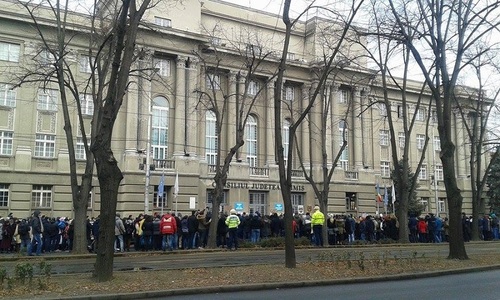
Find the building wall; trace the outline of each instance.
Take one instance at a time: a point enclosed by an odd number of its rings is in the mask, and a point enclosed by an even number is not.
[[[257,119],[258,155],[256,168],[250,167],[246,160],[246,144],[232,163],[227,184],[225,210],[235,207],[246,212],[250,211],[250,202],[266,199],[263,205],[251,207],[267,213],[278,212],[282,204],[277,166],[275,162],[273,99],[273,82],[267,82],[277,66],[284,37],[283,27],[275,15],[213,0],[209,1],[183,0],[185,6],[159,7],[146,15],[145,20],[154,24],[155,17],[171,20],[171,27],[152,26],[155,30],[144,28],[138,36],[138,45],[148,53],[147,59],[137,63],[137,68],[152,68],[155,59],[160,58],[170,61],[170,72],[168,76],[152,75],[153,81],[142,78],[133,79],[116,122],[112,146],[124,175],[119,192],[118,211],[124,215],[141,213],[148,207],[148,213],[171,209],[184,213],[207,206],[207,192],[213,188],[213,167],[206,161],[205,120],[206,108],[199,105],[196,90],[206,90],[205,68],[215,66],[210,52],[215,47],[226,56],[221,65],[221,88],[227,93],[242,90],[243,83],[238,78],[245,48],[250,44],[262,47],[263,51],[273,51],[257,72],[257,81],[264,87],[252,112]],[[389,146],[380,146],[380,130],[388,130],[387,119],[373,102],[382,98],[382,89],[368,80],[373,75],[366,69],[348,67],[338,70],[328,81],[324,101],[330,96],[332,113],[328,118],[329,157],[334,157],[339,149],[339,121],[344,118],[348,124],[348,165],[343,169],[337,166],[331,184],[328,207],[331,213],[384,213],[384,207],[375,201],[375,187],[378,183],[382,192],[393,183],[381,170],[381,161],[393,162]],[[15,215],[26,216],[37,207],[31,202],[34,185],[51,186],[52,199],[50,207],[42,208],[43,213],[53,216],[72,214],[68,155],[59,100],[57,111],[43,112],[36,109],[38,84],[26,84],[16,89],[16,107],[0,106],[0,130],[14,133],[12,154],[0,155],[0,183],[7,187],[9,198],[8,205],[0,208],[0,216],[12,211]],[[285,85],[293,87],[294,99],[291,104],[292,109],[300,109],[307,105],[308,95],[317,83],[313,70],[317,67],[318,57],[329,50],[324,48],[322,41],[335,33],[325,31],[327,20],[313,18],[305,22],[299,22],[294,30],[290,52],[294,54],[288,64]],[[0,82],[13,82],[15,74],[22,74],[24,67],[30,67],[41,43],[22,11],[9,2],[1,10],[15,11],[18,15],[6,14],[0,20],[0,41],[21,45],[19,63],[0,61]],[[168,151],[165,159],[151,159],[150,186],[146,185],[145,161],[147,154],[150,106],[157,96],[168,100]],[[317,126],[321,118],[320,105],[314,107],[309,117],[312,123],[304,123],[299,128],[297,142],[307,162],[311,161],[317,179],[320,173],[321,157]],[[465,195],[464,208],[466,212],[471,212],[467,144],[463,126],[457,116],[455,130],[457,146],[457,174]],[[442,181],[435,186],[431,178],[435,165],[439,163],[439,154],[433,150],[431,139],[426,155],[427,179],[420,181],[419,196],[429,198],[429,211],[436,212],[436,199],[446,197]],[[317,204],[312,188],[305,180],[296,161],[292,193],[303,200],[303,209],[307,211]],[[54,158],[38,158],[34,155],[36,133],[46,132],[56,135]],[[81,18],[75,18],[75,36],[72,46],[75,72],[82,82],[86,75],[78,70],[78,59],[85,54],[86,36],[80,32]],[[233,146],[235,111],[230,109],[225,117],[228,123],[222,130],[223,152]],[[411,138],[410,163],[415,168],[421,154],[416,145],[416,135],[424,132],[426,124],[418,121]],[[89,216],[98,216],[100,207],[99,187],[95,179]],[[156,191],[163,175],[165,179],[166,203],[164,208],[156,207]],[[397,123],[397,105],[401,100],[401,92],[394,87],[389,93],[393,106],[392,114]],[[416,81],[407,92],[414,102],[417,98],[420,84]],[[343,53],[357,57],[361,48],[351,45]],[[344,89],[351,100],[340,104],[339,93]],[[346,196],[356,196],[355,206],[346,206]],[[174,196],[175,175],[178,174],[179,194]],[[292,117],[295,110],[285,111],[284,117]],[[90,117],[86,117],[86,130],[90,130]],[[363,66],[366,62],[357,58],[356,64]],[[78,135],[78,126],[73,125],[74,135]],[[79,170],[83,170],[84,164],[79,161]],[[437,136],[437,129],[433,127],[432,134]],[[75,112],[75,102],[69,106]],[[217,45],[211,44],[218,37]],[[195,53],[200,53],[203,61]]]

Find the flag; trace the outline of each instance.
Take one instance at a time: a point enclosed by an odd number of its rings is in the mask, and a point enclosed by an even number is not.
[[[164,185],[165,177],[164,179],[164,174],[163,172],[158,186],[158,196],[163,198],[164,194]]]
[[[394,204],[396,200],[396,196],[394,182],[392,185],[392,203]]]
[[[376,201],[378,202],[382,202],[382,197],[380,193],[380,187],[378,183],[376,185],[377,196],[376,194]]]
[[[388,193],[387,188],[385,185],[384,198],[384,205],[387,206],[388,204]]]
[[[174,185],[174,189],[173,193],[176,198],[179,192],[179,186],[178,177],[178,173],[177,171]]]

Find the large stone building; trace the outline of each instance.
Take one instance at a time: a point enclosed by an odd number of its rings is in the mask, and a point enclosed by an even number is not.
[[[273,75],[276,70],[284,39],[284,29],[277,15],[215,0],[186,0],[173,7],[161,2],[145,15],[146,26],[139,32],[137,46],[148,54],[137,65],[142,68],[149,67],[157,71],[150,77],[131,77],[131,85],[116,123],[113,138],[113,150],[124,176],[119,192],[118,211],[128,215],[172,209],[185,213],[193,209],[211,205],[210,192],[213,187],[217,135],[213,112],[199,101],[199,92],[215,88],[221,94],[239,93],[246,86],[248,95],[257,97],[247,123],[246,142],[231,164],[224,197],[224,209],[235,208],[240,211],[281,212],[283,208],[275,159],[273,100]],[[17,77],[36,63],[39,69],[47,62],[40,39],[26,11],[15,2],[1,1],[0,34],[0,168],[0,215],[13,214],[26,217],[35,208],[50,216],[72,216],[68,153],[63,127],[63,118],[57,88],[49,85],[44,90],[40,83],[27,83],[11,89]],[[376,185],[382,195],[392,184],[390,177],[392,162],[386,114],[391,112],[397,121],[400,110],[401,91],[395,87],[389,91],[394,110],[388,113],[381,105],[371,105],[383,95],[361,55],[361,47],[352,44],[343,47],[343,61],[339,60],[338,69],[327,82],[323,97],[333,99],[327,129],[328,152],[331,160],[339,150],[343,129],[347,129],[348,146],[341,156],[334,173],[328,204],[330,213],[385,213],[384,205],[376,202]],[[308,101],[308,94],[317,83],[316,72],[321,65],[323,54],[328,53],[328,37],[333,38],[337,23],[317,17],[296,23],[291,40],[283,99],[287,106],[299,109]],[[418,196],[427,211],[446,215],[445,196],[436,127],[431,119],[430,143],[419,178]],[[82,83],[90,73],[86,35],[88,22],[83,15],[76,15],[71,19],[74,36],[70,47],[74,73]],[[321,117],[316,108],[298,132],[297,142],[309,167],[318,168],[321,163],[321,147],[317,145],[319,131],[314,128]],[[454,117],[455,125],[457,173],[460,186],[465,195],[464,210],[471,211],[468,158],[468,146],[460,118]],[[409,110],[416,113],[416,126],[409,140],[399,134],[398,144],[411,143],[410,162],[414,169],[419,159],[425,139],[425,127],[428,116],[425,105],[416,112],[413,104]],[[306,181],[296,160],[293,172],[293,206],[296,211],[307,210],[317,203],[313,190]],[[234,144],[235,104],[233,100],[227,110],[221,136],[223,153]],[[262,56],[268,55],[245,86],[245,63],[250,55]],[[99,184],[95,181],[88,216],[98,216],[100,207]],[[78,127],[74,124],[79,170],[83,170],[85,156]],[[88,131],[93,107],[90,94],[80,100],[86,116]],[[417,100],[422,84],[413,81],[407,90],[410,99]],[[51,18],[49,14],[39,21],[47,35],[53,30]],[[163,176],[165,197],[158,197],[157,192]],[[287,130],[287,118],[291,117],[290,111],[285,110],[283,130]],[[178,195],[174,198],[174,187],[178,173]],[[224,59],[217,62],[215,53]]]

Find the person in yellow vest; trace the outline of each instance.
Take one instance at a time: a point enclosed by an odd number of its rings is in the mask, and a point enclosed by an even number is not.
[[[237,216],[235,208],[230,210],[230,214],[226,219],[225,224],[227,225],[228,229],[228,238],[227,245],[228,249],[235,250],[238,248],[238,244],[237,233],[238,227],[240,224],[240,218]]]
[[[314,212],[311,217],[311,221],[314,237],[314,241],[316,246],[321,247],[323,247],[323,243],[322,228],[325,221],[325,219],[324,215],[320,210],[319,206],[315,206],[314,208]]]

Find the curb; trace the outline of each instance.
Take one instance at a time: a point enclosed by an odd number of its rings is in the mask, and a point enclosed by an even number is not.
[[[301,281],[277,283],[265,283],[247,284],[227,286],[216,286],[166,290],[113,294],[100,294],[83,296],[48,298],[43,299],[78,300],[93,300],[97,299],[110,300],[128,300],[154,298],[162,297],[213,293],[222,293],[248,291],[268,290],[275,289],[285,289],[333,285],[365,283],[371,283],[385,281],[394,281],[442,276],[456,274],[487,271],[500,269],[500,264],[490,266],[466,268],[427,272],[420,273],[391,275],[372,277],[365,277],[345,279],[326,280],[316,281]]]

